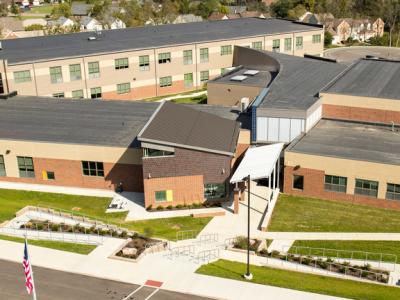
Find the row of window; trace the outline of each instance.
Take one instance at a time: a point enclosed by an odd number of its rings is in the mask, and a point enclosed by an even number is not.
[[[225,198],[227,194],[227,187],[225,183],[220,183],[222,184],[205,184],[204,187],[204,198],[207,199],[218,199]],[[163,202],[167,201],[168,202],[173,201],[173,191],[171,190],[164,190],[160,191],[155,191],[155,201],[158,202]]]
[[[362,195],[377,198],[378,196],[378,192],[379,182],[370,180],[360,179],[356,178],[355,183],[354,194],[358,195]],[[324,190],[342,193],[346,193],[347,189],[347,178],[345,177],[329,175],[325,175],[324,184]],[[400,184],[387,183],[386,194],[386,199],[393,200],[400,200]],[[300,175],[293,175],[293,188],[303,190],[304,186],[304,176]]]

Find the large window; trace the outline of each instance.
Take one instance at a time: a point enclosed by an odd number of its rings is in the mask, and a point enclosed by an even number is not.
[[[209,49],[207,48],[200,48],[200,63],[205,63],[209,61]]]
[[[51,83],[61,83],[63,82],[62,69],[59,65],[58,67],[51,67],[50,69],[50,73]]]
[[[284,41],[284,50],[287,51],[291,51],[292,49],[292,38],[285,38]]]
[[[298,50],[303,49],[303,37],[296,37],[296,49]]]
[[[162,191],[156,191],[155,194],[155,201],[157,202],[172,201],[172,190],[164,190]]]
[[[172,76],[167,76],[165,77],[161,77],[160,80],[160,84],[159,82],[160,87],[165,87],[172,86]]]
[[[72,91],[72,98],[82,98],[84,97],[83,92],[83,90],[74,90],[76,91]]]
[[[129,68],[129,63],[128,58],[121,58],[119,59],[115,59],[115,68],[116,70]]]
[[[378,182],[376,181],[366,180],[360,179],[356,179],[355,194],[368,196],[377,198],[376,197],[378,196]]]
[[[83,175],[87,176],[91,176],[104,177],[104,167],[102,162],[86,161],[82,161],[82,163]]]
[[[162,150],[146,148],[143,148],[143,156],[146,157],[158,157],[169,156],[173,156],[174,154],[174,152]]]
[[[273,39],[273,43],[272,50],[275,52],[280,52],[280,39],[275,39],[274,41]]]
[[[192,50],[184,50],[183,53],[183,64],[188,65],[193,63],[192,54]]]
[[[91,99],[97,99],[102,97],[102,94],[101,87],[94,87],[96,88],[91,88]]]
[[[25,178],[33,178],[35,177],[33,161],[32,157],[23,157],[17,156],[17,159],[19,171],[19,176]]]
[[[316,35],[312,35],[312,43],[321,43],[321,34],[314,34]]]
[[[208,81],[209,79],[209,71],[201,71],[200,74],[200,81],[203,82]]]
[[[88,65],[89,78],[91,79],[95,78],[99,78],[100,77],[100,73],[99,62],[89,62]]]
[[[205,184],[204,187],[204,198],[209,199],[214,199],[225,198],[226,196],[226,184],[222,183],[220,184]]]
[[[396,184],[388,183],[387,186],[386,199],[393,200],[400,200],[400,184]],[[0,176],[1,174],[1,164],[0,166]]]
[[[117,84],[117,93],[119,94],[123,94],[130,93],[131,90],[130,83],[124,83],[120,84]]]
[[[148,71],[150,69],[149,56],[147,55],[143,56],[139,56],[139,70],[142,71]]]
[[[5,167],[4,156],[2,155],[0,155],[0,176],[6,176],[6,171]]]
[[[256,41],[258,42],[252,42],[252,48],[257,50],[261,50],[263,49],[262,42],[260,41]]]
[[[221,46],[221,56],[225,55],[229,55],[232,54],[232,46],[230,45],[224,45],[226,46]]]
[[[294,175],[293,178],[293,189],[303,190],[304,188],[304,176],[300,175]]]
[[[27,71],[20,71],[14,72],[14,79],[15,83],[31,82],[31,74],[29,70],[25,70]]]
[[[171,56],[170,52],[166,52],[168,53],[160,53],[158,56],[158,63],[161,64],[170,63],[171,61]]]
[[[193,73],[188,73],[184,74],[184,87],[187,88],[193,87]]]
[[[330,191],[346,193],[347,183],[347,179],[348,178],[344,177],[329,175],[325,175],[325,182],[324,187],[326,191]]]
[[[74,64],[69,66],[70,72],[70,80],[73,81],[77,80],[81,80],[81,65],[79,64]]]

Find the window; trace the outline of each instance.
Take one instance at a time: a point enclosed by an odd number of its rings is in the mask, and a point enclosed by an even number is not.
[[[5,164],[4,160],[4,156],[2,155],[0,155],[0,176],[6,176]]]
[[[84,90],[74,90],[76,91],[72,91],[72,98],[84,98],[83,91]]]
[[[275,52],[280,52],[280,41],[279,39],[275,39],[274,41],[273,39],[273,43],[272,50]]]
[[[388,183],[387,186],[386,199],[393,200],[400,200],[400,184],[396,184]],[[1,156],[0,158],[0,176],[1,174]]]
[[[65,97],[63,92],[59,92],[61,93],[57,93],[53,94],[53,97],[58,98],[64,98]]]
[[[142,71],[148,71],[150,68],[149,60],[149,56],[147,55],[143,56],[139,56],[139,70]]]
[[[221,56],[225,55],[229,55],[232,54],[232,47],[231,45],[227,45],[225,46],[221,46]]]
[[[261,50],[263,49],[262,42],[260,41],[256,42],[252,42],[252,48],[257,50]]]
[[[321,35],[319,34],[315,34],[317,35],[312,35],[312,43],[321,43]]]
[[[291,51],[292,49],[292,38],[285,38],[284,43],[284,50],[287,51]]]
[[[208,81],[209,79],[209,71],[201,71],[200,74],[200,81],[203,82]]]
[[[167,53],[160,53],[158,56],[158,62],[159,64],[170,63],[171,61],[171,55],[168,51]]]
[[[158,157],[169,156],[173,156],[174,154],[174,152],[162,150],[146,148],[143,148],[143,156],[146,157]]]
[[[55,180],[55,173],[52,171],[43,171],[42,174],[43,180]]]
[[[26,71],[20,71],[14,72],[14,79],[15,83],[31,82],[31,74],[29,70]]]
[[[128,58],[121,58],[119,59],[115,59],[115,68],[116,70],[129,68],[129,65]]]
[[[184,50],[183,53],[183,64],[188,65],[193,63],[192,54],[192,50]]]
[[[97,99],[102,97],[101,87],[94,87],[96,88],[91,88],[91,99]]]
[[[74,64],[69,66],[70,72],[70,80],[73,81],[77,80],[81,80],[81,65],[79,64]]]
[[[188,73],[184,74],[184,87],[187,88],[193,87],[193,73]]]
[[[303,190],[304,186],[304,176],[300,175],[294,175],[293,178],[293,189],[296,189]]]
[[[124,83],[120,84],[117,84],[117,93],[119,94],[123,94],[130,93],[131,90],[130,83]]]
[[[297,50],[302,49],[303,49],[303,37],[296,37],[296,48]]]
[[[100,76],[99,62],[90,62],[89,64],[88,62],[88,66],[89,78],[91,79],[95,78],[99,78]]]
[[[102,162],[84,161],[82,161],[82,163],[83,175],[87,176],[91,176],[104,177],[104,167]]]
[[[325,175],[325,183],[324,187],[326,191],[330,191],[346,193],[347,183],[347,178],[345,177],[335,176],[329,175]]]
[[[51,83],[61,83],[63,82],[62,71],[61,67],[57,66],[59,67],[51,67],[50,70]]]
[[[364,195],[374,197],[376,198],[378,194],[378,183],[377,181],[373,181],[360,179],[356,179],[355,194],[362,195]]]
[[[17,156],[17,159],[19,171],[19,176],[25,178],[34,178],[35,176],[34,170],[33,161],[32,157],[23,157]]]
[[[172,86],[172,76],[167,76],[165,77],[161,77],[160,80],[160,87],[163,87]]]
[[[207,48],[201,48],[200,51],[200,63],[205,63],[209,61],[209,49]]]
[[[158,202],[167,201],[167,191],[156,191],[155,194],[155,201]]]
[[[204,198],[208,199],[212,199],[225,198],[226,196],[226,185],[223,183],[219,184],[205,184],[204,187]]]

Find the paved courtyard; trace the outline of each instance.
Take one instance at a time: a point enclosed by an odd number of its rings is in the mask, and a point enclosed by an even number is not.
[[[400,60],[400,48],[388,47],[363,46],[354,46],[352,47],[344,47],[329,49],[324,51],[324,57],[330,58],[337,59],[337,61],[343,63],[350,64],[357,59],[364,58],[368,55],[370,55],[388,59]]]

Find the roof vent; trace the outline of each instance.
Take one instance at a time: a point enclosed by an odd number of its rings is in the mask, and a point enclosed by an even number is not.
[[[243,73],[245,75],[254,76],[260,72],[261,71],[255,70],[248,70]]]
[[[89,36],[88,39],[90,41],[95,41],[96,39],[96,37],[94,36]]]
[[[232,81],[234,81],[241,82],[248,78],[247,76],[238,75],[237,76],[233,76],[233,77],[229,79]]]

